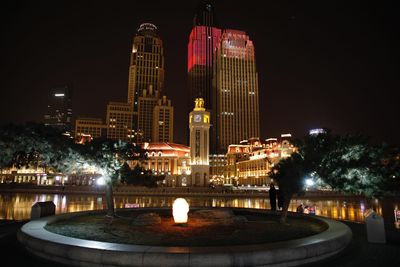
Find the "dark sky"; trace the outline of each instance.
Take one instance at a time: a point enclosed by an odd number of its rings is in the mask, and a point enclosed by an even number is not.
[[[262,138],[276,136],[284,132],[290,132],[298,137],[304,136],[310,127],[328,127],[341,134],[360,132],[370,136],[375,140],[398,144],[400,130],[399,79],[399,46],[395,39],[399,34],[397,25],[398,15],[394,6],[388,1],[301,1],[219,0],[215,3],[218,20],[222,28],[232,28],[246,31],[254,42],[259,77],[260,107]],[[187,44],[193,17],[198,1],[130,1],[10,1],[1,7],[1,36],[0,123],[13,122],[40,121],[45,111],[49,90],[54,87],[69,84],[74,87],[73,114],[105,118],[106,102],[111,101],[126,101],[129,61],[132,39],[139,24],[143,22],[152,22],[158,26],[166,57],[166,95],[171,99],[175,109],[175,142],[186,143],[187,116],[186,112],[187,86],[186,66],[187,56]]]

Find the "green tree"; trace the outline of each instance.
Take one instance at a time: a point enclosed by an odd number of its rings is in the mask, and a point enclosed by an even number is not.
[[[107,209],[107,216],[111,217],[115,216],[113,193],[113,185],[120,182],[121,175],[120,171],[127,171],[126,166],[129,168],[126,163],[127,160],[138,160],[144,158],[144,151],[141,147],[120,140],[116,141],[108,139],[97,139],[80,146],[80,153],[90,166],[93,166],[102,177],[105,180]]]
[[[384,145],[371,145],[367,137],[360,135],[346,135],[344,136],[334,135],[329,131],[315,136],[306,136],[303,141],[299,146],[299,153],[303,156],[305,164],[305,170],[307,174],[314,173],[333,189],[347,193],[378,197],[397,193],[399,190],[398,182],[399,162],[395,157],[399,154],[397,150]]]

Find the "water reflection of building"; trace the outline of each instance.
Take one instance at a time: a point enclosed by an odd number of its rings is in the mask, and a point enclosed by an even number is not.
[[[14,194],[6,194],[2,193],[0,196],[0,219],[17,220],[24,220],[29,219],[32,205],[38,201],[53,201],[56,206],[56,214],[80,211],[101,209],[105,209],[105,201],[102,196],[71,194],[70,195],[18,193]],[[289,211],[296,211],[296,207],[301,203],[305,205],[316,205],[316,215],[337,219],[359,222],[364,222],[364,211],[369,208],[373,208],[380,215],[388,217],[383,211],[382,207],[385,203],[381,201],[370,203],[361,198],[351,198],[346,200],[341,197],[340,198],[324,199],[293,199],[290,204]],[[187,197],[190,206],[203,207],[222,207],[245,208],[270,209],[269,200],[266,198],[240,198],[234,197],[230,198],[224,197]],[[175,197],[169,196],[120,196],[116,195],[115,200],[116,206],[120,208],[124,207],[126,203],[137,203],[141,207],[171,207]],[[392,212],[394,208],[400,206],[397,200],[385,204],[390,206],[388,210]]]
[[[233,144],[228,147],[227,158],[227,164],[225,168],[225,183],[241,185],[268,185],[272,180],[267,176],[273,166],[283,158],[290,156],[295,150],[295,148],[291,142],[291,134],[282,134],[280,138],[270,138],[265,140],[265,142],[261,142],[259,138],[253,138],[240,142],[240,144]]]
[[[144,143],[143,148],[147,150],[147,158],[142,165],[146,170],[151,170],[155,174],[164,175],[166,176],[165,183],[166,186],[186,186],[188,182],[190,175],[190,148],[184,145],[172,143],[163,142],[161,143]]]

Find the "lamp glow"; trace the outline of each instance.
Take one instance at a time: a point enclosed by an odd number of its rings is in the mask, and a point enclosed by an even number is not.
[[[314,185],[314,181],[311,179],[306,179],[305,182],[307,186],[313,186]]]
[[[96,184],[99,186],[101,186],[105,185],[105,179],[102,177],[101,177],[96,180]]]
[[[177,224],[187,223],[188,217],[187,212],[188,214],[189,209],[189,205],[185,199],[183,198],[176,198],[173,204],[173,212],[174,222]]]

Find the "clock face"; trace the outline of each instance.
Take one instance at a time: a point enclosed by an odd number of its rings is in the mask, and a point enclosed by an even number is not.
[[[201,120],[201,115],[196,114],[195,116],[194,114],[194,122],[200,122]]]

